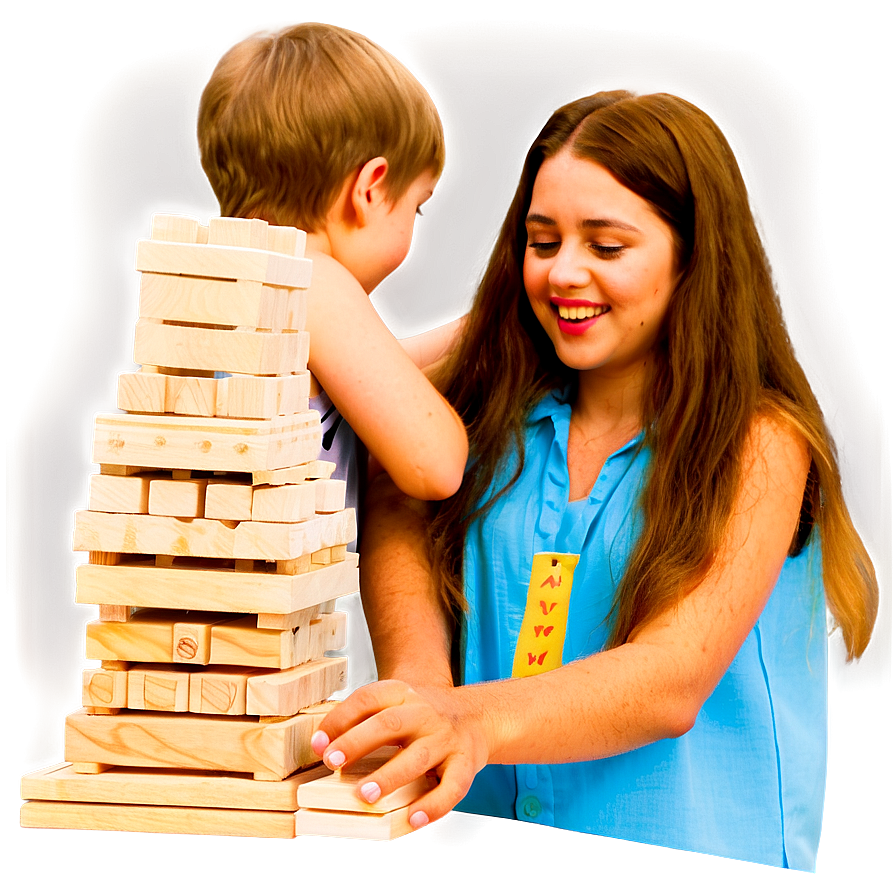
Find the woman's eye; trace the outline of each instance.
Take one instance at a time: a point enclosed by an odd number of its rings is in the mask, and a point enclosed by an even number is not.
[[[613,258],[619,256],[623,251],[625,247],[620,245],[612,245],[592,244],[592,248],[601,258]]]
[[[560,245],[559,241],[551,241],[533,240],[528,243],[529,248],[533,250],[536,254],[543,255],[551,254],[553,252],[557,251]]]

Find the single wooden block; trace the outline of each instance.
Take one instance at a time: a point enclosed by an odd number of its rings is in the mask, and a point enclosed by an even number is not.
[[[215,415],[217,390],[217,380],[211,377],[188,376],[166,376],[166,395],[165,412],[171,414],[206,417]]]
[[[177,671],[168,667],[151,665],[134,667],[127,672],[128,686],[128,709],[176,712],[187,712],[189,708],[190,678],[188,673]]]
[[[304,256],[306,241],[306,236],[305,232],[294,227],[268,225],[268,250],[298,257]]]
[[[139,316],[143,318],[270,330],[305,330],[306,304],[305,290],[270,286],[247,280],[220,280],[147,273],[141,276]]]
[[[204,516],[205,506],[205,494],[208,480],[200,479],[153,479],[149,486],[148,514],[158,516],[170,516],[184,518],[200,518]]]
[[[221,482],[210,482],[206,490],[205,517],[209,519],[240,521],[250,520],[252,512],[252,499],[253,487],[249,484]]]
[[[315,515],[316,490],[315,483],[310,482],[293,485],[273,486],[261,486],[254,488],[252,499],[252,520],[260,522],[299,522],[310,519]]]
[[[284,469],[264,471],[253,471],[253,485],[279,485],[300,483],[312,479],[322,479],[329,478],[335,470],[336,464],[330,461],[316,460],[307,463]]]
[[[310,260],[266,251],[226,246],[204,245],[147,240],[140,240],[137,245],[136,269],[140,272],[178,274],[229,280],[250,280],[270,285],[297,288],[307,288],[310,284],[312,264]]]
[[[110,514],[82,511],[76,512],[73,545],[75,551],[184,556],[230,559],[242,558],[275,561],[303,558],[324,547],[347,543],[357,537],[354,509],[333,514],[320,515],[301,523],[262,523],[249,520],[232,525],[217,519],[183,519],[135,514]]]
[[[119,374],[117,399],[118,407],[123,410],[139,413],[166,413],[166,399],[167,377],[163,374],[140,371]]]
[[[81,565],[76,570],[76,602],[83,604],[111,604],[115,602],[129,606],[221,612],[285,615],[354,591],[344,589],[357,581],[357,569],[342,563],[293,576],[274,573],[248,573],[217,569],[165,568],[136,565],[99,566]],[[94,658],[128,658],[111,656]]]
[[[223,836],[245,836],[290,839],[295,836],[295,813],[252,810],[102,803],[29,801],[23,804],[20,813],[21,827],[162,833],[201,834]]]
[[[307,662],[290,669],[276,673],[251,676],[247,681],[246,711],[252,715],[289,716],[296,714],[302,709],[327,699],[336,691],[341,690],[345,685],[347,673],[347,659],[343,657],[327,657]]]
[[[65,731],[65,760],[69,762],[90,762],[147,767],[195,768],[242,772],[282,779],[299,769],[317,763],[318,759],[309,746],[314,727],[311,718],[301,714],[280,722],[268,723],[252,721],[242,717],[214,716],[127,711],[109,717],[78,712],[67,716]]]
[[[190,700],[189,709],[191,713],[223,715],[248,715],[246,704],[247,682],[252,670],[246,669],[233,670],[223,667],[214,667],[191,674],[190,680]]]
[[[406,807],[382,814],[339,812],[310,809],[300,809],[295,815],[297,836],[318,835],[354,839],[379,840],[391,840],[413,831],[408,819],[409,813]]]
[[[316,459],[321,447],[320,417],[316,410],[267,420],[252,421],[194,417],[165,417],[133,414],[96,416],[92,460],[96,463],[139,465],[157,469],[177,469],[244,472],[281,469]]]
[[[153,478],[152,474],[141,474],[130,476],[116,476],[100,474],[91,474],[89,478],[88,510],[111,513],[125,513],[144,514],[148,512],[150,485]]]
[[[310,374],[306,371],[282,376],[234,376],[218,380],[216,416],[254,419],[267,419],[277,416],[284,416],[307,411],[309,406]]]
[[[315,480],[315,508],[317,513],[331,513],[345,509],[346,482],[341,480],[325,479]]]
[[[127,708],[127,693],[128,683],[126,671],[115,671],[100,669],[83,670],[82,681],[82,703],[86,707]]]
[[[307,332],[285,332],[277,333],[158,323],[141,317],[136,326],[134,348],[134,359],[136,363],[172,368],[184,368],[258,375],[283,375],[307,369],[309,338]]]
[[[21,797],[25,800],[46,800],[70,802],[123,803],[220,808],[262,809],[294,812],[298,808],[297,791],[302,784],[332,774],[322,763],[298,772],[280,781],[264,782],[255,780],[245,773],[219,772],[179,769],[113,767],[98,775],[80,775],[75,773],[70,764],[62,763],[27,775],[21,779]]]
[[[373,814],[381,814],[409,806],[439,783],[435,777],[423,776],[396,790],[374,803],[369,803],[358,796],[358,787],[363,779],[376,773],[396,752],[396,748],[385,748],[331,775],[302,785],[298,792],[298,800],[301,808]]]
[[[296,658],[294,652],[294,636],[292,632],[257,628],[255,616],[245,616],[232,621],[214,626],[211,633],[210,663],[217,665],[232,665],[284,669],[295,665],[302,660]]]
[[[98,618],[100,622],[128,622],[131,616],[132,608],[125,606],[119,606],[112,605],[108,606],[99,606],[99,611]]]
[[[107,661],[111,660],[133,662],[173,662],[172,645],[174,618],[171,614],[137,611],[128,622],[89,622],[86,627],[86,643],[85,654],[87,659]]]
[[[196,243],[198,239],[198,233],[200,226],[198,219],[186,216],[163,214],[156,214],[152,216],[151,239],[158,240],[185,243]]]
[[[268,249],[268,222],[257,218],[214,217],[209,219],[208,226],[208,244],[236,246],[255,249]]]

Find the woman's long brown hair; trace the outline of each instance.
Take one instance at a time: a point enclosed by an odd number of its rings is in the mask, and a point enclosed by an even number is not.
[[[796,555],[817,526],[828,607],[843,635],[849,660],[861,655],[868,643],[877,611],[878,588],[872,563],[850,519],[842,492],[836,451],[816,399],[793,350],[740,171],[727,141],[707,114],[682,99],[664,94],[643,96],[618,91],[595,94],[562,107],[550,119],[528,152],[518,187],[477,293],[465,332],[440,375],[439,386],[468,426],[472,463],[458,493],[440,505],[431,522],[433,558],[445,604],[457,619],[466,607],[463,586],[463,545],[468,529],[520,475],[524,459],[524,429],[531,407],[551,389],[575,383],[575,372],[563,366],[531,310],[521,279],[526,241],[525,219],[539,165],[562,149],[607,168],[620,183],[648,201],[675,234],[681,272],[659,339],[647,386],[642,420],[652,460],[639,505],[644,524],[616,593],[607,648],[624,643],[634,631],[677,602],[707,574],[724,535],[740,485],[743,447],[757,415],[770,414],[804,436],[812,456],[800,525],[790,552]],[[497,475],[508,482],[497,494],[488,494]]]

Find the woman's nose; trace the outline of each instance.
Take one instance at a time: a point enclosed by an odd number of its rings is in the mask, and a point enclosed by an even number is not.
[[[551,285],[560,290],[581,288],[587,285],[590,279],[590,275],[585,264],[585,261],[574,246],[562,246],[554,257],[549,274],[549,281]]]

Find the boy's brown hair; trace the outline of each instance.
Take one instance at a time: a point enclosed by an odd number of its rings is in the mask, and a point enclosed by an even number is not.
[[[398,200],[418,176],[430,170],[438,177],[444,164],[444,135],[436,107],[423,87],[401,63],[369,39],[350,31],[326,24],[304,23],[273,34],[255,35],[237,44],[222,57],[203,92],[199,106],[198,133],[202,165],[219,202],[221,216],[265,218],[268,222],[316,230],[323,222],[347,178],[373,158],[384,156],[390,164],[385,183],[388,200]]]

